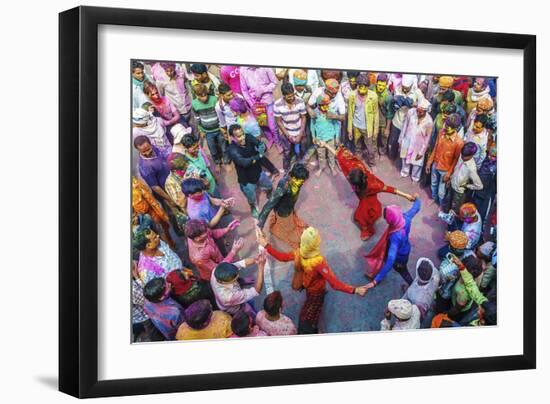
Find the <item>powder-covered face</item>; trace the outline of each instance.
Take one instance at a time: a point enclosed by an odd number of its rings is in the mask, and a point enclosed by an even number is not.
[[[133,78],[139,81],[143,81],[144,79],[144,72],[142,68],[138,67],[133,69],[132,74]]]
[[[157,88],[156,87],[152,87],[150,90],[150,92],[149,97],[153,100],[160,100],[160,95]]]
[[[298,187],[301,187],[303,184],[305,180],[304,179],[300,179],[292,177],[291,176],[289,182],[290,180],[291,185]]]
[[[351,88],[354,89],[357,87],[357,78],[355,77],[350,77],[349,79],[349,83]]]
[[[477,134],[481,133],[482,132],[484,128],[482,123],[478,121],[475,121],[472,128],[474,133]]]
[[[229,103],[234,97],[234,95],[233,91],[230,90],[224,94],[222,94],[222,98],[225,103]]]
[[[367,94],[368,92],[368,87],[366,85],[362,84],[358,86],[358,93],[363,96]]]
[[[197,201],[201,201],[203,198],[204,193],[203,191],[199,191],[195,193],[190,195],[189,197],[194,200]]]
[[[138,150],[141,156],[142,155],[144,157],[152,157],[154,151],[151,144],[149,142],[145,142],[137,147]]]
[[[189,154],[194,157],[195,157],[198,155],[199,151],[199,143],[197,143],[186,149]]]
[[[451,136],[455,133],[455,129],[447,125],[445,125],[445,133],[447,136]]]
[[[204,232],[204,233],[194,238],[193,241],[199,244],[205,242],[208,237],[208,232]]]
[[[385,81],[377,81],[376,88],[377,92],[380,93],[384,92],[387,87],[387,82]]]
[[[175,73],[176,73],[174,66],[169,66],[167,67],[166,67],[165,71],[168,77],[171,78],[175,77]]]
[[[202,83],[207,83],[209,80],[208,72],[198,74],[194,73],[194,78],[198,81]]]
[[[151,230],[150,229],[146,235],[145,235],[148,241],[146,247],[149,249],[153,250],[157,248],[160,243],[160,237],[158,234]]]
[[[295,94],[293,93],[288,94],[284,95],[285,102],[289,104],[290,104],[294,103],[295,99]]]
[[[319,105],[319,107],[320,111],[326,113],[329,109],[329,105],[327,104],[323,104],[325,105]]]
[[[477,92],[479,92],[483,90],[485,84],[485,80],[483,79],[478,79],[480,78],[476,79],[473,85],[473,90]]]
[[[417,107],[416,110],[417,112],[417,116],[421,118],[425,116],[427,112],[427,110],[423,108],[419,107]]]

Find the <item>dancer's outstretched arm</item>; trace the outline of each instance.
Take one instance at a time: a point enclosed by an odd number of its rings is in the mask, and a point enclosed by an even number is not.
[[[333,154],[336,155],[336,150],[329,145],[325,142],[320,140],[316,140],[313,142],[317,144],[320,146],[325,148]]]

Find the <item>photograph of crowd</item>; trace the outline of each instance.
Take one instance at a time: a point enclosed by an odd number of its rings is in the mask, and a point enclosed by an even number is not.
[[[432,74],[208,64],[176,61],[132,60],[130,65],[132,177],[131,202],[131,334],[132,342],[259,337],[330,333],[425,329],[497,325],[497,78]]]

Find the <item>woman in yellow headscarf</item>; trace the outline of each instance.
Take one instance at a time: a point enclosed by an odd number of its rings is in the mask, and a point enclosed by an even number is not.
[[[309,334],[318,333],[318,322],[322,310],[327,281],[333,289],[343,292],[363,296],[367,293],[366,286],[355,287],[339,280],[327,263],[320,251],[321,239],[318,230],[309,226],[302,234],[300,240],[300,247],[296,250],[288,253],[280,252],[270,245],[261,231],[257,233],[258,241],[276,260],[284,262],[294,261],[295,270],[292,282],[293,289],[298,290],[306,289],[306,300],[300,312],[298,334]]]

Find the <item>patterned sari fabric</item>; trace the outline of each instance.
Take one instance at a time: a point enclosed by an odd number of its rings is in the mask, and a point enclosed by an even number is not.
[[[300,244],[300,239],[302,232],[309,226],[293,212],[288,217],[281,217],[273,210],[268,217],[268,226],[270,230],[270,234],[280,240],[285,242],[293,248],[298,248]]]
[[[318,323],[322,310],[326,291],[319,293],[311,293],[306,290],[306,300],[300,312],[299,323],[299,328],[298,330],[299,334],[312,334],[318,332]]]
[[[160,224],[163,222],[167,225],[169,219],[159,202],[155,199],[152,193],[146,185],[140,180],[134,177],[132,179],[132,201],[133,215],[134,217],[140,214],[149,214],[155,223]]]

